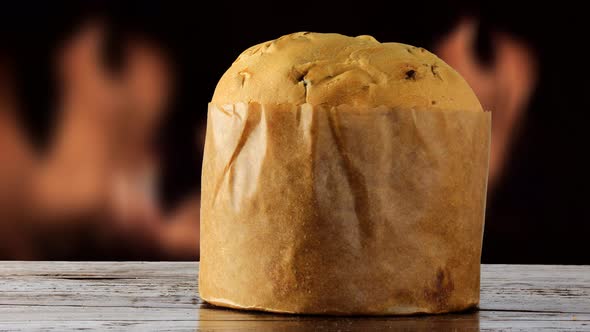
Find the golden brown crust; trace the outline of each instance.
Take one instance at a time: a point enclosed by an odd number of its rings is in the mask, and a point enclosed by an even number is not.
[[[423,49],[399,43],[381,43],[369,36],[350,37],[337,34],[326,34],[301,32],[292,34],[254,46],[244,51],[222,77],[218,84],[211,102],[220,105],[242,102],[255,102],[263,104],[303,104],[335,106],[346,104],[354,106],[373,107],[382,106],[411,108],[418,107],[427,107],[431,110],[452,110],[481,111],[482,107],[470,87],[457,72],[433,54]]]

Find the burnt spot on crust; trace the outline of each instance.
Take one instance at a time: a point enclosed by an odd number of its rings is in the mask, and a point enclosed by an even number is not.
[[[444,80],[438,71],[438,66],[434,64],[430,66],[431,72],[433,75],[435,77],[441,80]]]
[[[416,71],[414,69],[410,69],[405,72],[405,79],[408,80],[415,80],[416,78]]]
[[[454,290],[454,283],[448,270],[439,268],[433,281],[431,282],[430,286],[425,289],[424,294],[426,300],[430,302],[438,310],[444,310],[448,305],[450,299]]]
[[[423,53],[425,52],[425,49],[420,47],[411,46],[407,48],[406,47],[406,51],[411,54],[415,56],[420,56],[416,54],[416,52]]]

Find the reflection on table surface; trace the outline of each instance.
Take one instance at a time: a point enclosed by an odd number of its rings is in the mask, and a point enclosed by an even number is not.
[[[356,330],[360,331],[407,330],[479,330],[479,312],[474,310],[467,312],[451,314],[435,315],[389,316],[356,316],[350,317],[330,316],[292,315],[235,310],[217,307],[207,304],[203,304],[198,312],[197,329],[210,330],[253,330],[257,331],[278,330],[282,331],[289,330],[314,330],[345,331]]]

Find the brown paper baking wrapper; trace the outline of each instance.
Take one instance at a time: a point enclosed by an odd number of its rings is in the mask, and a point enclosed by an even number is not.
[[[222,106],[209,105],[208,120],[202,177],[200,292],[206,302],[227,307],[290,313],[328,314],[392,314],[437,313],[461,310],[476,306],[479,301],[480,261],[483,230],[489,153],[491,114],[486,112],[378,108],[366,109],[347,106],[327,107],[307,105],[263,105],[251,103]]]

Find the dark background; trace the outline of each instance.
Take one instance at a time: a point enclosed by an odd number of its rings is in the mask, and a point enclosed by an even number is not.
[[[366,1],[314,2],[242,2],[216,1],[203,6],[196,2],[184,5],[179,2],[149,1],[125,2],[104,1],[4,2],[0,5],[0,32],[3,53],[11,55],[18,75],[23,110],[21,115],[29,134],[41,151],[47,143],[55,117],[52,67],[52,54],[78,23],[90,17],[102,17],[110,22],[112,47],[108,55],[115,71],[117,62],[117,44],[127,33],[139,31],[164,46],[174,60],[179,76],[179,89],[169,115],[162,125],[159,142],[165,161],[162,191],[166,204],[170,206],[199,187],[201,155],[200,139],[208,102],[219,78],[241,51],[254,44],[296,31],[337,32],[348,35],[370,34],[382,41],[397,41],[429,48],[462,17],[471,16],[479,18],[478,53],[482,62],[490,61],[490,30],[506,31],[527,42],[536,52],[540,63],[539,82],[519,129],[502,178],[488,197],[483,263],[590,264],[590,229],[588,139],[587,121],[590,113],[590,66],[586,58],[588,22],[581,9],[564,2],[547,5],[518,5],[509,1],[467,2],[417,2],[408,5],[401,2]]]

